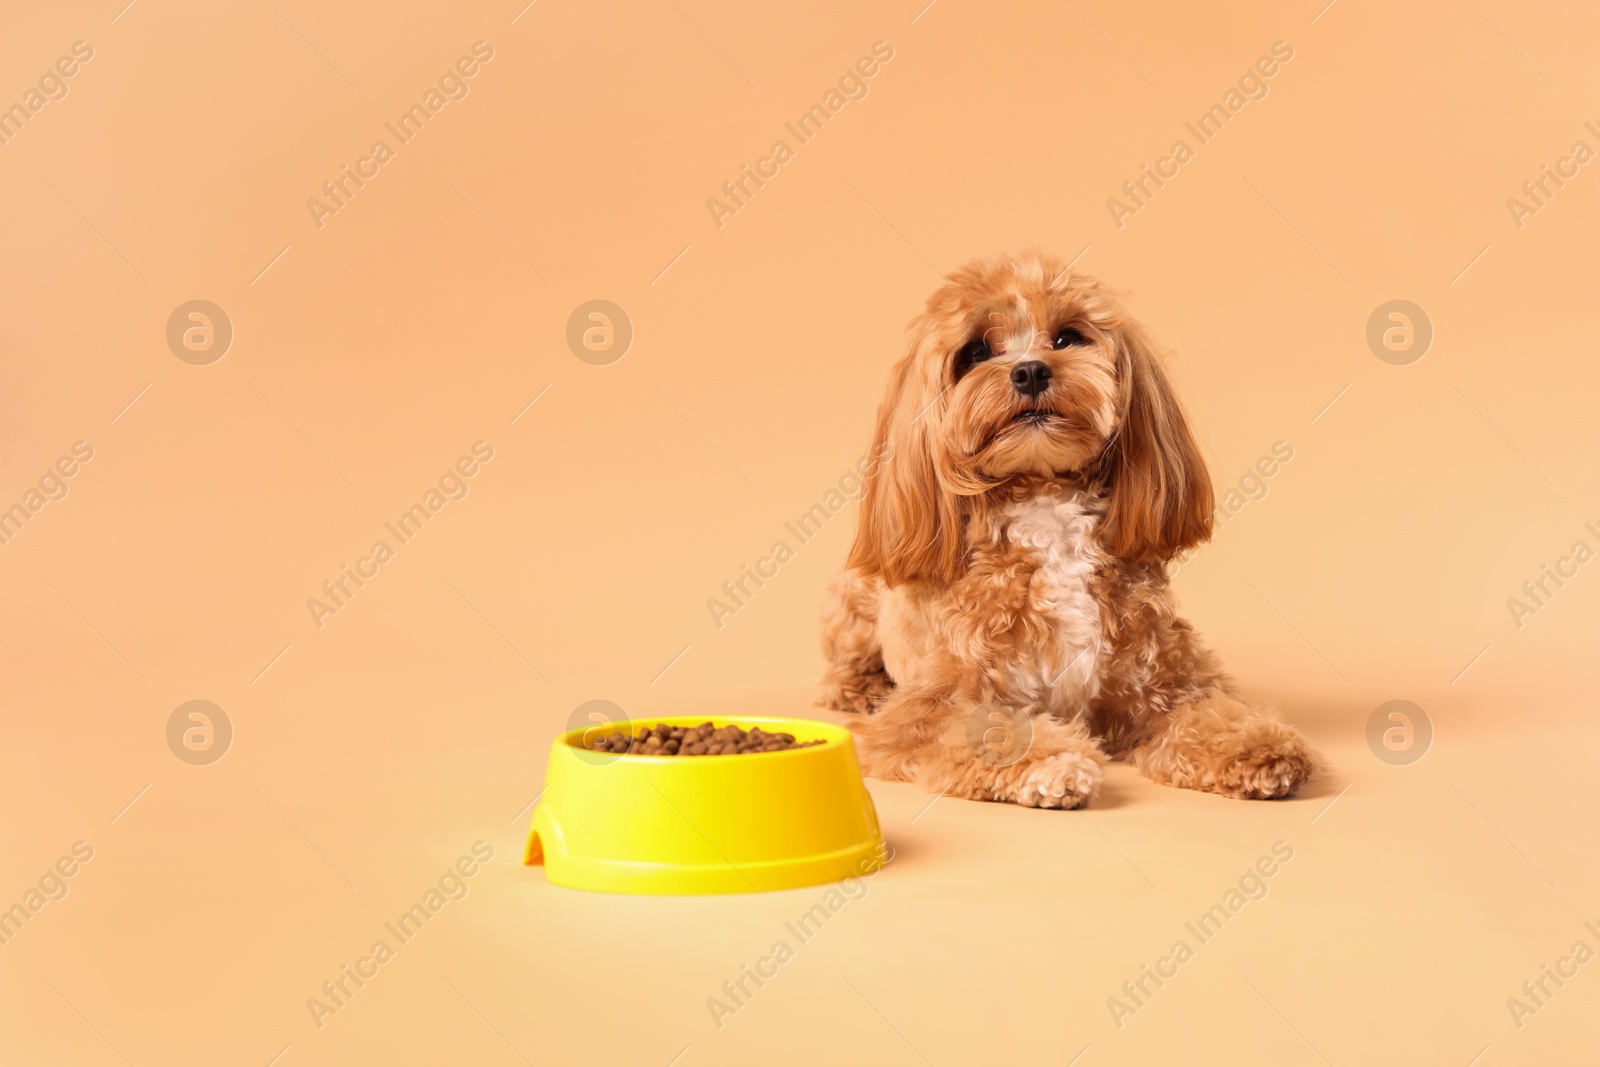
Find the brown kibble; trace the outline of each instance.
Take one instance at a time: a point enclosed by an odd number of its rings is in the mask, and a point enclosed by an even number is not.
[[[747,731],[733,723],[717,728],[709,721],[693,727],[659,725],[638,727],[635,734],[617,733],[591,738],[587,747],[598,752],[650,755],[715,755],[754,754],[815,746],[825,743],[820,740],[796,742],[794,735],[787,733],[770,733],[757,726]]]

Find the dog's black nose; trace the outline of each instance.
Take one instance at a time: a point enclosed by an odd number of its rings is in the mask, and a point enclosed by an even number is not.
[[[1018,363],[1010,372],[1010,380],[1016,390],[1021,394],[1028,397],[1039,396],[1049,385],[1053,373],[1047,364],[1037,359]]]

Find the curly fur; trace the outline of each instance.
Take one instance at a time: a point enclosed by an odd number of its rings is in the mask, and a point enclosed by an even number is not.
[[[935,793],[1043,807],[1078,808],[1094,798],[1108,757],[1126,759],[1154,781],[1241,798],[1287,797],[1311,775],[1318,761],[1301,736],[1269,710],[1245,704],[1178,609],[1165,572],[1171,557],[1208,539],[1214,500],[1203,459],[1151,342],[1108,289],[1041,253],[976,261],[951,274],[913,323],[910,351],[894,366],[873,442],[894,456],[866,487],[859,529],[845,569],[831,582],[823,611],[824,705],[864,716],[854,724],[869,775],[918,782]],[[1042,361],[1050,371],[1049,385],[1032,397],[1012,383],[1012,370],[1023,361]],[[991,719],[995,707],[1018,711],[1025,736],[994,743]]]

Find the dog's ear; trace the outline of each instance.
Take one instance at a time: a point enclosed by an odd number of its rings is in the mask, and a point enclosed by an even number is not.
[[[965,571],[964,501],[945,486],[939,478],[935,454],[936,435],[942,420],[942,383],[920,362],[917,344],[910,353],[892,368],[890,388],[880,407],[870,455],[877,458],[878,469],[867,482],[861,504],[857,533],[846,565],[870,576],[880,576],[889,587],[913,580],[952,582]]]
[[[1211,536],[1214,495],[1206,465],[1183,412],[1150,341],[1141,326],[1129,320],[1120,331],[1119,373],[1124,384],[1124,408],[1119,430],[1108,446],[1107,462],[1111,494],[1108,531],[1115,555],[1133,562],[1164,564],[1180,552],[1203,543]]]

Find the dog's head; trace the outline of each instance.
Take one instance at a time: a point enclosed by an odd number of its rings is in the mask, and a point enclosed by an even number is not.
[[[889,389],[879,411],[874,445],[894,456],[868,485],[849,565],[893,584],[911,580],[953,581],[965,570],[964,524],[975,500],[1015,479],[1077,474],[1108,489],[1107,542],[1113,554],[1134,563],[1163,563],[1210,536],[1213,495],[1205,463],[1148,338],[1109,291],[1092,278],[1072,273],[1054,257],[1031,254],[974,261],[951,274],[912,323],[910,351],[893,367]]]

